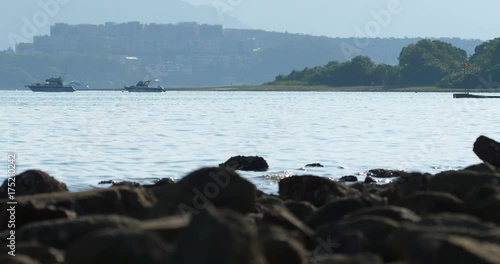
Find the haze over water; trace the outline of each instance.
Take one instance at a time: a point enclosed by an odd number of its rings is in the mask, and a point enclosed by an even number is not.
[[[260,155],[270,163],[269,172],[240,172],[264,191],[276,192],[278,178],[295,174],[312,174],[332,178],[361,173],[374,168],[401,169],[434,173],[444,170],[461,168],[481,161],[472,153],[472,144],[480,134],[499,139],[500,129],[498,99],[453,99],[451,93],[347,93],[325,92],[169,92],[158,94],[136,94],[117,92],[78,92],[69,94],[35,93],[28,91],[0,91],[0,147],[5,153],[11,151],[18,153],[18,172],[35,168],[44,170],[67,184],[71,190],[81,190],[90,188],[103,180],[128,180],[148,183],[163,177],[179,178],[202,166],[216,166],[234,155]],[[300,169],[311,162],[323,163],[324,168]]]

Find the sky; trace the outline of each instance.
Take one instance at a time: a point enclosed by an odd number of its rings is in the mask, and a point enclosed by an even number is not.
[[[49,34],[50,26],[58,22],[73,24],[101,24],[107,22],[117,22],[138,21],[146,23],[173,23],[189,21],[222,25],[233,28],[246,28],[334,37],[457,37],[461,38],[489,40],[500,36],[500,20],[497,13],[500,8],[500,1],[496,0],[369,0],[204,0],[24,0],[8,1],[4,0],[1,4],[0,29],[0,50],[4,50],[17,42],[32,41],[33,35]]]

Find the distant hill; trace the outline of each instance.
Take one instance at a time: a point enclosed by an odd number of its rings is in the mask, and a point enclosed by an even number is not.
[[[375,63],[395,65],[403,47],[418,42],[420,38],[384,38],[364,39],[323,37],[259,30],[223,28],[219,26],[200,25],[195,23],[183,23],[174,25],[129,23],[110,25],[65,25],[53,26],[58,30],[49,36],[38,37],[34,44],[22,44],[23,52],[12,53],[8,51],[0,52],[0,77],[3,81],[0,88],[18,88],[23,83],[40,81],[50,75],[62,74],[67,66],[72,66],[67,78],[87,83],[94,88],[116,88],[137,80],[147,78],[160,79],[166,87],[200,87],[244,84],[253,85],[271,81],[279,74],[287,74],[294,70],[323,65],[331,61],[347,61],[357,56],[362,55],[370,57]],[[479,40],[467,40],[455,38],[442,38],[440,40],[466,50],[469,55],[473,54],[476,46],[483,42]],[[99,65],[106,65],[106,71],[99,70]],[[207,8],[205,7],[194,7],[186,3],[186,8]],[[73,62],[79,60],[78,66]]]

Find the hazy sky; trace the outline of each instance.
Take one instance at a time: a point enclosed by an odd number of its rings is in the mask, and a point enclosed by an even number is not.
[[[50,25],[57,22],[78,23],[92,23],[139,21],[149,23],[173,23],[181,21],[196,21],[204,23],[222,24],[228,27],[241,27],[336,37],[368,36],[373,37],[451,37],[489,39],[500,37],[500,20],[497,13],[500,8],[500,0],[349,0],[186,0],[25,0],[7,1],[1,2],[2,8],[0,35],[0,49],[6,49],[13,42],[20,40],[31,39],[32,35],[48,34]]]

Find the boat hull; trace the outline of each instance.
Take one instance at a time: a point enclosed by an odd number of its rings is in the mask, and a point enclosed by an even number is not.
[[[453,94],[453,98],[500,98],[500,96],[495,96],[479,95],[472,94],[466,93],[462,93],[464,94]]]
[[[75,92],[76,90],[71,86],[41,86],[43,85],[38,86],[34,85],[36,86],[27,86],[34,92]]]
[[[154,92],[158,93],[166,91],[165,90],[161,88],[124,88],[129,92],[138,92],[149,93]]]

